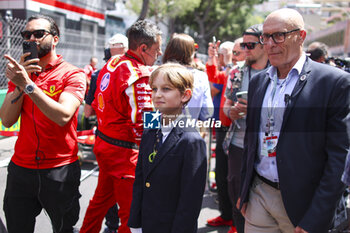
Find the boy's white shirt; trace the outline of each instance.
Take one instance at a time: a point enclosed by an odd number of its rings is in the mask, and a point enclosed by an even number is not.
[[[163,136],[162,139],[163,144],[164,142],[172,130],[179,120],[185,117],[185,115],[184,114],[180,114],[174,121],[172,121],[173,123],[163,126],[162,125],[161,123],[161,131]]]
[[[142,228],[130,228],[131,233],[142,233]]]

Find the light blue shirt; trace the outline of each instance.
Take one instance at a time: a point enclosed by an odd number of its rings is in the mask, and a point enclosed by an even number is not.
[[[197,70],[192,68],[187,68],[192,72],[194,80],[193,87],[192,96],[190,100],[186,106],[183,112],[187,117],[191,116],[192,119],[197,119],[205,121],[206,120],[213,116],[214,110],[213,102],[211,97],[210,86],[207,74],[205,72]]]
[[[277,168],[276,157],[268,157],[260,154],[263,141],[265,134],[268,130],[266,126],[268,119],[268,115],[269,107],[273,114],[275,124],[273,130],[273,135],[279,137],[281,127],[283,122],[283,118],[286,105],[285,100],[285,96],[286,94],[290,96],[298,80],[303,67],[306,60],[306,56],[304,52],[297,62],[290,71],[285,79],[278,79],[277,74],[277,69],[272,66],[267,70],[266,74],[270,79],[270,83],[267,88],[264,98],[262,106],[261,113],[259,135],[259,144],[258,149],[259,157],[259,161],[256,162],[255,167],[258,174],[273,182],[279,182],[279,180]],[[272,93],[274,86],[274,80],[277,80],[276,90],[274,96]],[[268,103],[270,98],[270,104]]]

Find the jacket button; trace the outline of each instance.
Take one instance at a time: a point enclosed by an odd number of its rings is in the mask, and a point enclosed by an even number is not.
[[[150,187],[150,183],[148,182],[147,181],[145,185],[148,189]]]

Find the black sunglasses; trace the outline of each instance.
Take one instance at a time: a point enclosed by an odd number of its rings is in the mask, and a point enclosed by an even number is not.
[[[252,50],[256,48],[254,47],[258,44],[260,44],[260,42],[242,42],[244,43],[240,43],[240,47],[243,49],[247,48],[248,50]]]
[[[52,34],[52,33],[44,29],[38,29],[40,30],[28,31],[23,31],[21,32],[21,36],[22,36],[24,40],[30,40],[31,36],[31,34],[32,36],[33,34],[36,39],[41,39],[46,33],[51,34]]]

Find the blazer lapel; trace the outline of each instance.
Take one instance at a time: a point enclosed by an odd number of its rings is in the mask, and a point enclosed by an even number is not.
[[[252,125],[255,125],[253,129],[254,131],[252,132],[259,132],[260,123],[261,111],[264,98],[266,90],[270,82],[270,79],[266,73],[265,77],[260,77],[264,79],[263,80],[259,82],[257,87],[255,93],[252,98],[253,98],[252,103],[256,103],[256,105],[252,106],[253,116],[258,116],[258,118],[253,121],[256,122]],[[251,91],[255,91],[253,90],[248,90]]]
[[[155,157],[153,162],[151,163],[149,163],[149,168],[147,173],[146,176],[147,177],[152,171],[161,161],[166,155],[169,150],[176,145],[177,141],[180,139],[180,135],[181,135],[183,131],[184,130],[178,127],[174,127],[162,145],[159,150]]]
[[[257,107],[261,109],[261,108],[265,94],[267,88],[269,83],[270,83],[270,77],[269,79],[267,72],[266,74],[263,81],[259,83],[259,84],[256,90],[256,95],[254,95],[254,99],[253,102],[258,104],[255,105],[257,106],[252,106],[255,108]],[[248,91],[252,91],[254,90],[250,90]]]
[[[282,132],[285,126],[289,116],[291,112],[295,105],[297,97],[300,93],[303,88],[307,82],[307,81],[309,78],[311,70],[310,66],[310,62],[308,58],[307,59],[301,72],[299,76],[299,78],[292,92],[291,96],[290,101],[287,105],[284,113],[283,120],[283,121],[280,132]]]

